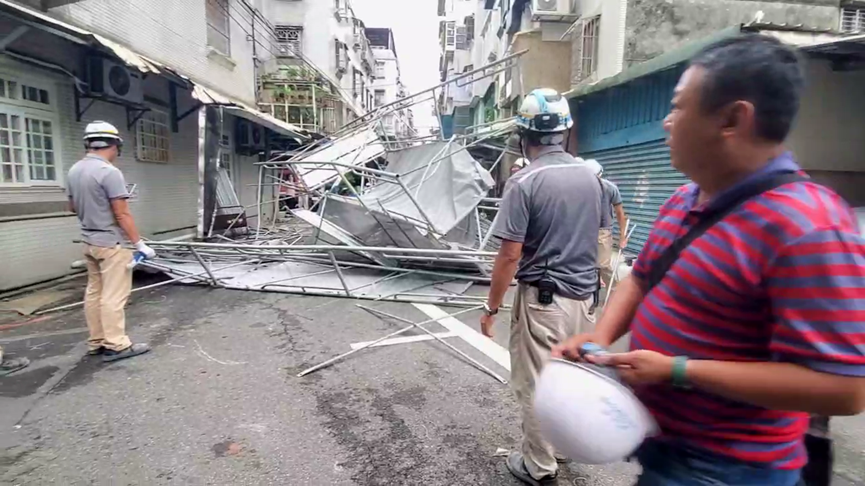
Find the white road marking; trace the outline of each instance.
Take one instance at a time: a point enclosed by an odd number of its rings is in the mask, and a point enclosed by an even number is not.
[[[372,341],[353,343],[350,346],[352,350],[366,347],[364,346],[375,347],[402,344],[418,342],[431,340],[435,340],[434,336],[426,335],[409,336],[405,337],[399,337],[385,340],[371,346],[369,345]],[[446,338],[457,337],[457,334],[452,332],[447,332],[443,333],[435,333],[436,336],[443,339]]]
[[[448,313],[442,309],[434,305],[428,304],[412,304],[418,309],[431,318],[438,319],[438,323],[486,355],[491,359],[504,368],[509,371],[511,370],[509,352],[504,348],[491,339],[453,317],[449,317]]]

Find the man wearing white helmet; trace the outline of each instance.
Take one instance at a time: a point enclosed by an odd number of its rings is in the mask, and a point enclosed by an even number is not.
[[[542,366],[550,356],[551,348],[575,333],[590,332],[594,327],[594,318],[591,314],[592,298],[598,284],[597,269],[597,237],[601,222],[602,185],[585,163],[566,153],[562,146],[566,133],[573,125],[567,100],[553,90],[539,89],[529,94],[523,103],[517,120],[521,151],[531,165],[511,177],[506,186],[500,210],[492,230],[503,241],[494,265],[489,296],[481,320],[482,333],[492,338],[493,320],[515,275],[519,283],[512,311],[510,330],[511,383],[522,409],[523,442],[520,449],[508,456],[507,467],[522,482],[535,485],[555,483],[557,473],[557,463],[554,449],[541,437],[532,407],[535,384]]]
[[[611,267],[613,239],[612,235],[614,210],[618,221],[620,233],[619,247],[622,251],[627,245],[627,219],[623,207],[623,202],[618,187],[613,183],[603,177],[604,167],[592,158],[586,162],[601,181],[603,188],[602,213],[601,226],[598,237],[599,251],[598,264],[600,268],[602,286],[610,283],[613,271]]]
[[[88,342],[90,355],[102,355],[103,361],[108,362],[140,355],[150,350],[146,344],[132,344],[125,331],[125,306],[132,286],[132,271],[129,266],[134,254],[121,246],[127,239],[134,243],[135,248],[147,258],[154,258],[155,252],[142,241],[131,214],[128,203],[129,194],[121,171],[113,165],[120,154],[123,142],[116,127],[104,121],[94,121],[85,128],[84,143],[87,154],[70,169],[67,179],[67,192],[71,211],[75,212],[81,224],[88,278],[85,300],[85,313],[90,335]]]

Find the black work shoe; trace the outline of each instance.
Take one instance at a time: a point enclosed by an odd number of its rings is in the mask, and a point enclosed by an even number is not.
[[[96,356],[103,355],[107,349],[102,346],[98,346],[100,347],[89,349],[87,353],[88,356]]]
[[[137,356],[149,352],[150,350],[149,345],[142,343],[134,344],[120,351],[116,351],[108,349],[105,350],[102,358],[103,362],[111,362]]]
[[[524,457],[520,452],[512,452],[508,457],[506,463],[508,469],[517,479],[526,484],[533,486],[554,486],[558,484],[557,475],[550,476],[546,476],[540,479],[533,478],[526,468]]]
[[[0,376],[9,375],[29,366],[30,362],[27,358],[21,358],[9,359],[3,360],[0,364]]]

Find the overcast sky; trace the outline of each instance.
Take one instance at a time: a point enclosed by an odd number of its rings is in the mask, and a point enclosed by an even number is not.
[[[377,27],[392,28],[402,73],[402,80],[411,93],[415,93],[439,83],[438,63],[440,54],[440,48],[438,42],[437,0],[352,0],[356,15],[369,27]],[[430,103],[414,107],[413,112],[417,128],[439,125],[432,114],[433,107]]]

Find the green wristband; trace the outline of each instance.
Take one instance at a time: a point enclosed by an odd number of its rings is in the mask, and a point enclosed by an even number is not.
[[[689,389],[690,385],[686,371],[688,358],[684,356],[678,356],[674,358],[672,372],[672,385],[677,388]]]

